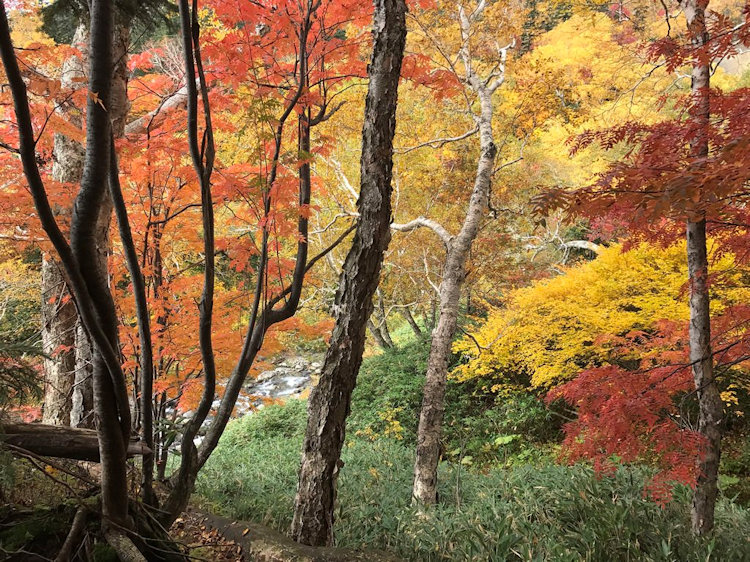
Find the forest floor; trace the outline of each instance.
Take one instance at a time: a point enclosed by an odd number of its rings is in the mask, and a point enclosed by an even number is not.
[[[231,561],[282,562],[396,562],[400,559],[392,555],[376,551],[355,551],[350,549],[330,547],[311,547],[296,543],[281,533],[261,524],[232,519],[210,513],[191,507],[177,519],[171,530],[172,538],[188,547],[191,557],[219,562]]]
[[[219,562],[238,561],[246,561],[250,559],[245,556],[242,545],[228,538],[214,526],[208,524],[203,513],[190,509],[177,519],[170,530],[171,534],[176,541],[184,544],[193,556],[197,559],[209,560]]]

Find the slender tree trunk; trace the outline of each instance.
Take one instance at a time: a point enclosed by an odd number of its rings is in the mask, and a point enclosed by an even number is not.
[[[345,261],[336,298],[337,319],[320,378],[309,399],[309,415],[303,450],[291,535],[299,542],[319,546],[332,544],[336,481],[341,464],[340,453],[344,440],[346,419],[364,347],[366,324],[371,313],[384,253],[390,240],[393,139],[396,121],[397,90],[406,36],[405,14],[407,9],[404,0],[376,0],[374,16],[374,46],[369,71],[369,83],[365,111],[361,164],[361,187],[358,207],[360,218],[351,248]]]
[[[130,106],[127,96],[128,70],[127,68],[129,40],[129,22],[121,20],[119,15],[114,28],[112,43],[112,54],[113,68],[111,101],[108,109],[112,125],[112,133],[116,139],[124,135],[125,123]],[[94,428],[92,369],[94,358],[94,347],[79,317],[76,329],[75,379],[73,399],[74,411],[72,415],[76,427]],[[108,191],[104,197],[103,203],[96,224],[96,247],[99,269],[109,282],[108,261],[111,250],[110,231],[112,215],[112,201]]]
[[[413,498],[420,504],[434,504],[437,500],[437,471],[441,446],[446,381],[452,343],[456,331],[462,285],[465,277],[465,266],[469,250],[478,230],[482,214],[487,205],[491,173],[497,149],[491,140],[483,144],[478,173],[469,213],[461,233],[453,242],[448,253],[440,287],[437,324],[433,332],[428,362],[417,436],[417,446],[414,473]]]
[[[460,54],[467,72],[466,80],[479,98],[480,112],[475,118],[479,127],[480,139],[480,153],[474,185],[467,212],[460,232],[448,245],[446,260],[439,290],[439,309],[436,327],[433,331],[417,435],[416,459],[414,469],[413,498],[417,504],[434,504],[437,500],[437,472],[441,447],[446,381],[452,342],[456,330],[461,290],[465,277],[465,269],[470,250],[479,230],[482,218],[488,207],[491,182],[497,151],[493,137],[492,124],[493,110],[492,95],[502,82],[496,80],[491,86],[477,76],[472,69],[468,44],[471,34],[471,25],[481,12],[475,12],[467,18],[461,7],[459,13],[463,43]]]
[[[367,326],[371,334],[374,338],[381,349],[387,350],[392,348],[392,344],[389,345],[380,329],[374,323],[371,319],[367,319]]]
[[[384,340],[389,347],[389,348],[393,348],[394,344],[392,340],[387,322],[387,315],[381,291],[378,289],[376,292],[378,306],[376,310],[376,315],[378,319],[381,332]]]
[[[430,307],[429,320],[425,315],[425,323],[428,328],[429,332],[431,333],[435,330],[437,323],[438,300],[433,293],[430,303]]]
[[[422,338],[423,334],[421,329],[416,321],[413,316],[410,309],[406,307],[402,309],[402,313],[404,317],[418,339]]]
[[[394,346],[387,323],[386,317],[382,317],[382,322],[380,328],[384,340],[386,344],[389,348],[393,348]]]
[[[715,382],[710,323],[710,298],[708,282],[708,267],[705,212],[697,208],[687,223],[687,257],[690,282],[689,306],[690,310],[689,340],[690,344],[690,358],[699,406],[698,430],[706,440],[704,455],[699,462],[699,474],[693,498],[691,516],[693,532],[698,535],[704,535],[713,529],[716,498],[718,494],[718,473],[721,454],[721,441],[723,414],[723,405],[718,387]],[[709,94],[710,80],[710,70],[704,53],[698,52],[692,67],[692,101],[689,118],[692,130],[691,155],[697,167],[709,155],[710,102]],[[691,41],[696,50],[703,51],[709,39],[705,18],[708,0],[683,0],[682,5]]]
[[[718,475],[721,452],[721,429],[723,417],[723,405],[718,387],[715,382],[710,334],[710,302],[707,278],[708,272],[708,264],[706,246],[706,221],[702,220],[697,222],[687,222],[687,246],[690,281],[690,326],[689,331],[690,357],[699,406],[698,430],[706,440],[706,446],[699,464],[699,474],[693,498],[691,518],[694,534],[703,535],[713,529],[715,505],[718,493]]]
[[[106,526],[116,529],[128,526],[128,504],[126,447],[130,434],[130,414],[124,377],[118,366],[109,364],[100,345],[108,344],[115,354],[119,354],[118,321],[110,289],[106,261],[107,248],[102,245],[102,219],[108,207],[112,209],[107,190],[110,155],[110,144],[114,106],[112,57],[113,51],[114,17],[111,4],[103,0],[93,0],[91,7],[89,58],[89,89],[102,100],[102,107],[89,97],[87,105],[86,152],[80,190],[75,202],[71,230],[71,247],[92,303],[79,302],[78,307],[91,306],[103,332],[104,339],[95,345],[92,361],[94,404],[100,447],[101,462],[102,508]]]

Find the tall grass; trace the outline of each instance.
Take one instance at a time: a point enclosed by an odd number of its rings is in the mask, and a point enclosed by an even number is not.
[[[689,525],[689,490],[679,490],[673,502],[663,508],[643,498],[644,470],[624,467],[611,477],[598,478],[585,466],[518,466],[479,473],[445,462],[440,470],[439,507],[420,514],[410,505],[413,453],[397,441],[382,439],[348,442],[344,449],[336,518],[336,539],[338,546],[378,548],[392,552],[407,560],[430,561],[446,560],[613,561],[750,561],[750,513],[724,498],[718,504],[716,533],[704,540],[691,536]],[[272,407],[232,423],[214,455],[199,476],[198,493],[228,516],[257,521],[286,532],[290,526],[305,414],[304,403],[293,402],[283,407]]]

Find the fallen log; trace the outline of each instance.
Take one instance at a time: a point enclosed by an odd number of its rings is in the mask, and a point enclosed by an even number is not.
[[[96,430],[84,429],[33,423],[16,424],[12,423],[0,424],[0,442],[15,446],[40,456],[99,462],[99,445]],[[144,443],[132,437],[127,452],[128,457],[139,456],[150,452]]]

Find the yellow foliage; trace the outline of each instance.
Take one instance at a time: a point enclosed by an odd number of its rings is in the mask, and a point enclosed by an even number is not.
[[[373,442],[380,437],[387,437],[399,440],[403,440],[403,427],[400,422],[396,417],[402,412],[403,408],[399,407],[391,407],[379,412],[378,415],[382,423],[382,431],[379,432],[371,426],[366,427],[365,429],[356,431],[356,436],[365,437]]]
[[[563,275],[511,292],[506,300],[506,307],[494,309],[486,322],[455,344],[454,350],[469,357],[469,361],[456,369],[452,375],[462,380],[477,378],[496,379],[495,390],[510,384],[528,384],[532,387],[547,388],[568,380],[585,368],[606,363],[611,345],[605,335],[624,335],[635,330],[650,330],[660,320],[687,321],[688,312],[685,282],[687,278],[684,243],[665,249],[645,244],[624,253],[618,245],[604,249],[596,260],[566,269]],[[729,304],[750,297],[750,290],[733,288],[730,278],[728,283],[715,283],[713,311],[718,313]],[[712,272],[726,272],[725,278],[737,275],[732,256],[721,256],[714,260]]]
[[[25,48],[34,44],[48,46],[52,46],[55,42],[40,29],[42,24],[39,12],[32,10],[20,10],[11,12],[11,24],[12,30],[11,34],[14,45]]]

